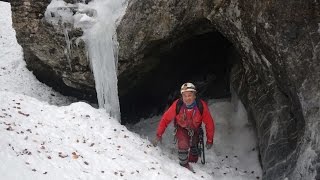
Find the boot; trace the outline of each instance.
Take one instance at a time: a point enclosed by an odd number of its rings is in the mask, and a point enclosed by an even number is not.
[[[182,166],[186,168],[192,172],[195,173],[195,172],[192,166],[188,163],[184,165],[179,164]]]

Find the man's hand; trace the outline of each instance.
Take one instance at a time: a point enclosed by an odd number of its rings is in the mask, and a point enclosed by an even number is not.
[[[212,143],[206,143],[206,147],[207,149],[211,149],[213,145]]]
[[[154,140],[153,139],[152,143],[155,148],[157,146],[160,141],[161,144],[162,138],[157,136],[156,136]]]

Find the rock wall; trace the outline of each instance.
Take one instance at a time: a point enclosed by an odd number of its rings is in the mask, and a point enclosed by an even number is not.
[[[261,161],[264,175],[264,179],[305,179],[320,178],[319,145],[320,94],[319,27],[319,4],[315,1],[271,1],[233,0],[202,0],[198,1],[156,0],[143,1],[131,0],[126,13],[118,29],[118,39],[120,44],[119,63],[125,67],[119,71],[125,71],[130,74],[126,68],[134,69],[146,62],[151,52],[155,49],[165,50],[195,35],[217,30],[236,46],[242,57],[242,61],[233,66],[231,83],[245,105],[251,119],[255,124],[259,142]]]
[[[34,73],[39,80],[50,85],[62,93],[67,95],[71,95],[96,102],[96,94],[94,84],[94,79],[89,67],[89,62],[87,59],[84,42],[80,38],[83,32],[79,29],[73,28],[72,24],[61,24],[54,26],[46,22],[44,18],[44,14],[50,1],[24,0],[11,0],[13,26],[16,32],[18,43],[23,47],[24,57],[27,63],[27,67]],[[66,39],[70,41],[67,43]]]
[[[208,33],[219,32],[231,42],[241,56],[241,60],[233,62],[233,68],[231,72],[231,83],[247,109],[250,118],[256,127],[263,170],[263,179],[320,179],[320,159],[319,154],[320,120],[320,72],[319,49],[320,31],[319,2],[310,0],[302,1],[285,1],[265,0],[261,1],[245,0],[187,0],[183,1],[173,0],[149,0],[145,1],[131,0],[126,13],[117,29],[119,45],[119,69],[118,74],[120,103],[125,104],[130,102],[134,108],[134,101],[121,102],[121,97],[132,97],[136,91],[144,90],[131,91],[151,75],[161,61],[160,56],[174,49],[180,44],[195,36]],[[84,44],[79,38],[82,32],[68,24],[61,24],[55,27],[45,22],[43,16],[49,1],[21,0],[12,0],[13,25],[16,30],[18,42],[23,46],[24,56],[28,66],[38,78],[61,91],[89,99],[95,97],[94,81],[86,59]],[[155,82],[150,79],[150,84],[145,84],[140,87],[152,86],[162,88],[163,92],[151,92],[155,95],[162,93],[170,93],[164,84]],[[70,49],[66,41],[66,33],[70,40]],[[176,84],[173,79],[165,84]],[[67,34],[64,30],[68,27]],[[157,106],[157,102],[151,105]]]

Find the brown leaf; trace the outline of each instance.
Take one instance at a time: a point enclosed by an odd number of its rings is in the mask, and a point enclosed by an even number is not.
[[[8,131],[13,131],[13,129],[10,125],[8,128],[5,129]]]
[[[20,111],[18,111],[18,113],[27,117],[30,115],[25,113],[24,113]]]
[[[68,157],[68,155],[63,155],[62,152],[59,152],[59,157],[64,158]]]

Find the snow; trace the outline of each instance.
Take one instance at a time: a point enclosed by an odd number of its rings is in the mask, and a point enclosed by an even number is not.
[[[8,3],[1,2],[0,11],[0,75],[0,91],[5,91],[19,93],[34,97],[42,101],[46,101],[51,104],[62,105],[70,104],[72,102],[76,100],[72,98],[67,98],[58,93],[54,91],[50,88],[37,80],[31,72],[26,69],[26,64],[23,60],[23,54],[21,46],[17,42],[15,35],[15,31],[13,30],[11,18],[11,9]]]
[[[118,119],[113,118],[103,109],[97,109],[84,102],[72,103],[74,99],[62,96],[37,80],[27,68],[22,56],[22,49],[17,43],[14,30],[12,29],[10,3],[0,2],[0,109],[0,171],[0,180],[39,179],[134,179],[182,179],[186,180],[201,179],[233,180],[238,179],[254,179],[261,176],[261,170],[258,159],[256,139],[252,127],[248,122],[246,113],[241,102],[235,98],[228,100],[212,100],[208,102],[210,110],[216,122],[216,129],[214,147],[206,152],[206,164],[192,164],[197,173],[192,173],[178,164],[177,151],[172,143],[173,137],[173,126],[168,128],[163,138],[163,143],[157,147],[152,146],[149,139],[153,139],[160,116],[156,116],[142,121],[134,126],[128,128],[120,124]],[[82,20],[92,22],[89,18],[84,16]]]
[[[256,136],[252,126],[248,121],[247,115],[244,107],[234,94],[233,99],[215,100],[210,100],[208,103],[210,111],[215,121],[216,129],[213,148],[206,151],[206,164],[204,165],[198,162],[197,164],[192,164],[196,171],[202,170],[211,175],[215,179],[257,179],[257,176],[261,178],[262,172],[258,159],[258,153]],[[143,137],[151,140],[155,138],[155,133],[159,120],[162,116],[156,116],[152,118],[143,120],[129,129],[139,134]],[[165,155],[178,162],[176,145],[173,142],[173,135],[174,130],[173,123],[171,123],[163,137],[161,148]]]

